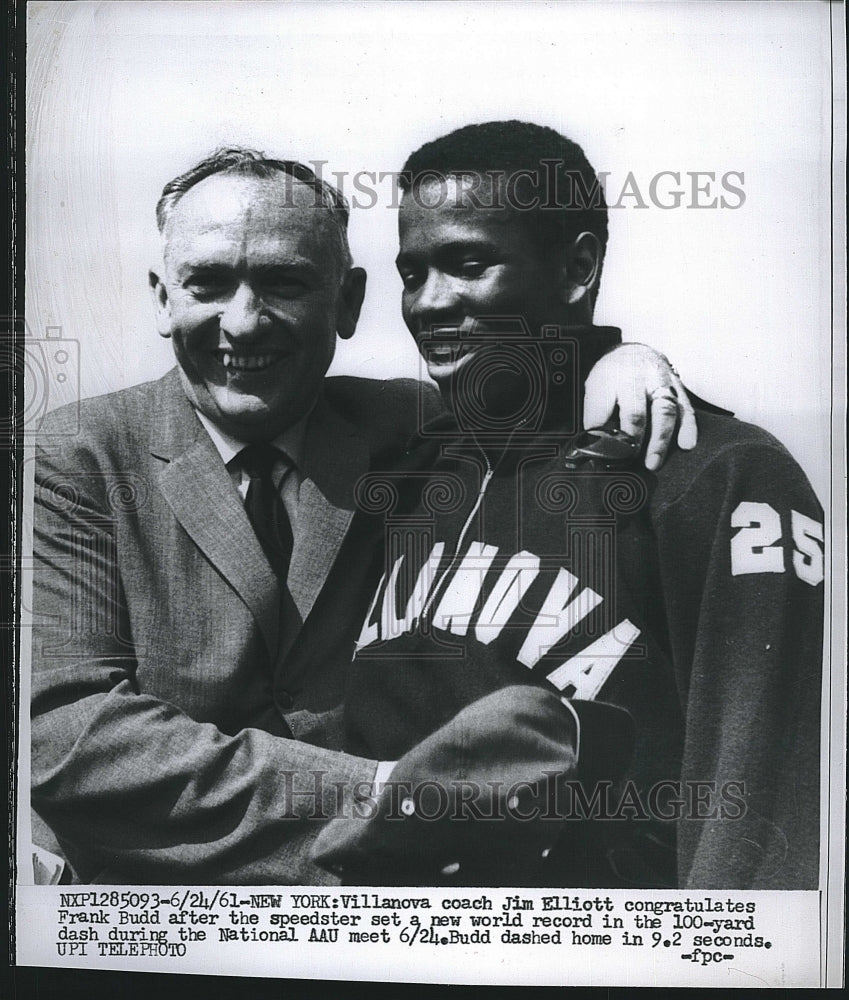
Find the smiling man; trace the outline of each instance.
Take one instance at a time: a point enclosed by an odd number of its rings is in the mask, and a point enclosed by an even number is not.
[[[429,174],[409,187],[403,198],[399,214],[400,250],[396,263],[403,282],[402,310],[406,323],[426,360],[429,375],[450,391],[456,376],[477,356],[499,342],[498,337],[474,337],[475,328],[481,330],[481,317],[520,317],[531,332],[565,318],[590,322],[606,236],[606,220],[600,221],[593,212],[576,213],[572,228],[578,235],[565,254],[554,240],[538,234],[532,222],[522,225],[529,213],[496,197],[493,189],[505,183],[495,170],[472,188],[461,175],[449,175],[440,181]],[[477,207],[480,198],[494,207]]]
[[[264,160],[248,152],[225,150],[167,185],[157,210],[163,241],[164,271],[150,277],[160,334],[172,340],[178,365],[161,380],[83,403],[79,434],[62,437],[64,412],[52,413],[37,466],[34,551],[36,628],[33,661],[33,802],[81,881],[144,882],[322,882],[303,847],[313,835],[307,817],[332,807],[333,782],[371,781],[376,763],[324,749],[339,744],[335,712],[341,698],[340,665],[349,659],[354,627],[371,585],[375,535],[366,517],[354,517],[353,485],[377,461],[388,461],[401,450],[414,422],[404,417],[409,387],[365,381],[324,380],[338,337],[354,334],[366,276],[351,266],[345,234],[348,213],[338,193],[298,164]],[[35,839],[50,847],[41,829]]]
[[[365,273],[350,264],[345,199],[303,165],[237,149],[220,151],[165,186],[157,209],[165,268],[150,275],[159,332],[173,343],[177,366],[160,380],[83,402],[77,431],[68,412],[56,411],[45,420],[35,484],[32,770],[36,844],[63,852],[72,866],[65,878],[110,883],[334,883],[337,878],[313,865],[307,848],[335,806],[339,788],[371,787],[378,761],[342,752],[341,711],[344,672],[382,564],[383,518],[356,509],[355,486],[369,471],[392,467],[403,454],[418,417],[419,388],[409,383],[325,378],[337,340],[354,334],[365,287]],[[664,383],[654,355],[646,363],[641,395]],[[634,382],[630,361],[621,375],[626,389]],[[438,412],[433,398],[425,392],[425,411]]]
[[[607,238],[607,215],[602,194],[588,204],[583,193],[600,189],[581,147],[550,128],[509,120],[467,126],[422,147],[405,164],[399,224],[403,316],[450,411],[422,433],[417,456],[428,473],[428,490],[409,489],[410,478],[387,474],[384,492],[398,492],[384,572],[362,625],[346,698],[347,750],[359,755],[397,761],[378,800],[330,823],[317,842],[317,858],[352,884],[808,889],[818,885],[820,688],[822,660],[823,514],[800,468],[775,438],[714,408],[700,414],[700,449],[675,452],[655,477],[615,434],[578,437],[582,377],[619,332],[591,325]]]
[[[337,333],[343,340],[353,336],[365,288],[365,271],[352,267],[345,229],[348,214],[329,186],[318,189],[331,205],[317,208],[315,187],[287,174],[288,183],[275,179],[274,167],[265,173],[212,173],[183,190],[186,181],[167,189],[156,210],[164,247],[164,277],[151,274],[160,334],[172,340],[184,391],[196,409],[222,430],[246,441],[267,440],[300,424],[315,404],[335,351]]]

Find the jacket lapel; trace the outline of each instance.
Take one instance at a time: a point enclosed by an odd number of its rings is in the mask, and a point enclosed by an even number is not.
[[[299,497],[299,530],[296,536],[287,584],[302,621],[307,619],[330,571],[355,512],[354,488],[358,480],[369,469],[369,451],[367,445],[354,426],[339,415],[322,397],[311,415],[304,443],[303,475]]]
[[[174,515],[197,546],[240,596],[256,619],[272,657],[276,651],[278,638],[279,592],[276,579],[266,560],[221,457],[199,421],[180,384],[178,372],[173,371],[160,384],[163,390],[154,438],[151,443],[151,454],[166,462],[159,477],[160,490]]]

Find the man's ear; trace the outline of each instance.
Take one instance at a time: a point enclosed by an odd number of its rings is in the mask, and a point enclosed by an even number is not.
[[[592,309],[599,278],[602,254],[600,242],[596,236],[589,232],[582,232],[568,248],[562,276],[561,298],[565,305],[573,307],[583,303]]]
[[[167,339],[171,337],[171,310],[166,287],[164,283],[154,271],[149,270],[148,280],[154,307],[157,328],[160,336]]]
[[[340,338],[348,339],[354,335],[359,317],[365,293],[367,277],[366,271],[362,268],[355,267],[348,270],[343,282],[337,316],[337,332]]]

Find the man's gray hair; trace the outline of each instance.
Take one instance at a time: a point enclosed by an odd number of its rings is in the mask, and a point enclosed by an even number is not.
[[[352,261],[347,234],[349,207],[346,199],[338,189],[321,178],[309,167],[297,161],[269,158],[259,151],[244,147],[224,147],[218,149],[191,168],[166,184],[156,206],[156,218],[159,231],[163,234],[176,205],[186,192],[205,178],[219,173],[273,180],[282,177],[300,182],[312,188],[315,193],[314,207],[328,210],[338,235],[340,258],[343,272],[350,268]]]

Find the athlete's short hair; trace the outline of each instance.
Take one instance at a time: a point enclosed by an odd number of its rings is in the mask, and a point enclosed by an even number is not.
[[[516,120],[506,120],[467,125],[422,146],[408,157],[399,178],[400,189],[406,194],[414,190],[416,184],[449,176],[487,175],[514,189],[516,196],[506,202],[520,211],[542,250],[561,249],[569,245],[582,232],[594,233],[600,243],[602,260],[608,237],[607,205],[598,176],[579,145],[552,128]]]

